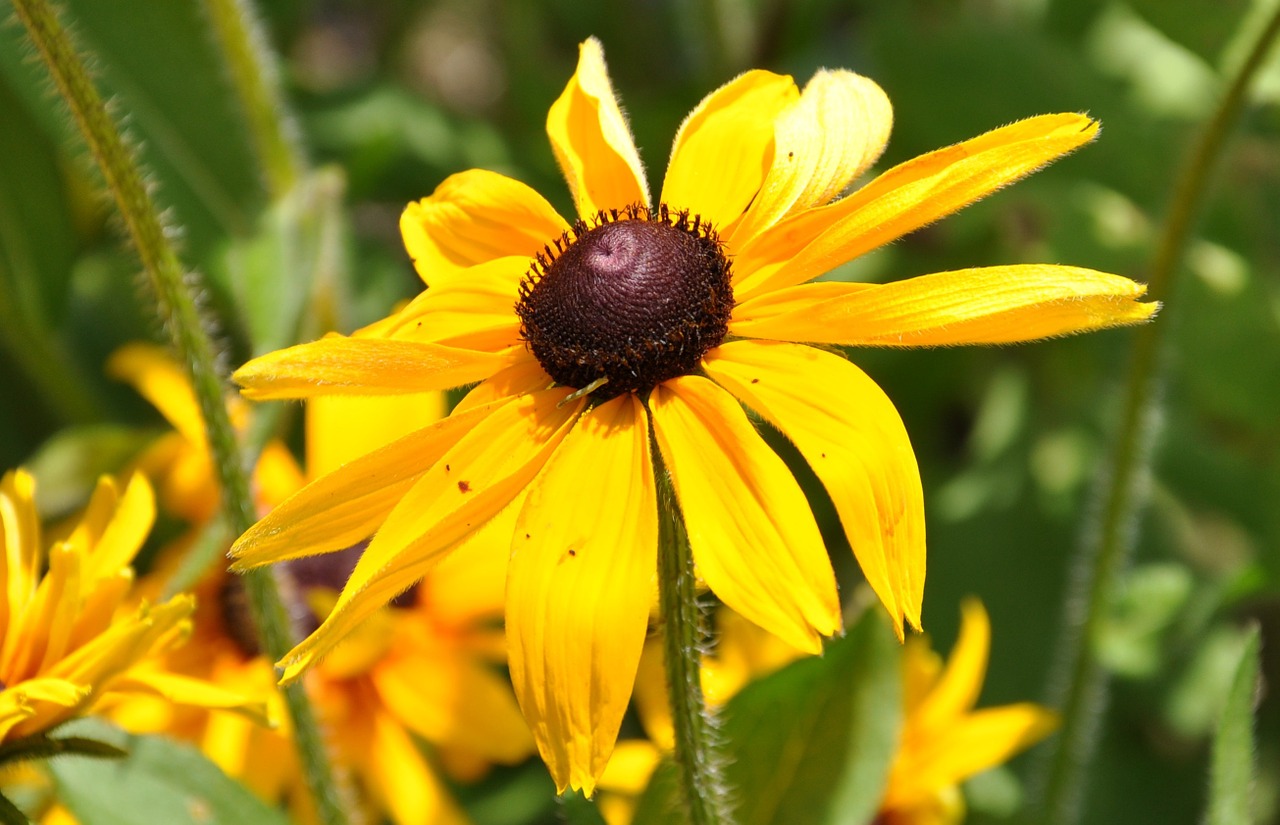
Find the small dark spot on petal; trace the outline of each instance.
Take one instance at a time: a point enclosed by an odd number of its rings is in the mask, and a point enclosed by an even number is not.
[[[760,379],[756,378],[752,378],[751,380],[751,384],[758,384]]]
[[[795,154],[794,151],[789,151],[788,154],[788,159],[793,159]]]
[[[524,535],[525,539],[530,539],[531,537],[532,536],[528,533],[525,533]]]
[[[450,472],[451,470],[451,466],[448,464],[446,464],[445,467],[446,472]]]
[[[572,548],[569,548],[568,553],[568,555],[572,557],[576,557],[576,550]]]
[[[463,480],[458,482],[457,485],[460,492],[465,493],[471,492],[471,484],[467,481]]]
[[[827,454],[824,452],[820,454],[820,457],[824,459],[827,457]]]

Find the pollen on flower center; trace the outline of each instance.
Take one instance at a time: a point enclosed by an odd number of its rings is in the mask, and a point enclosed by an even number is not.
[[[655,210],[639,206],[598,214],[590,225],[581,221],[540,254],[521,286],[515,313],[521,318],[523,338],[545,370],[561,385],[582,389],[605,380],[591,395],[602,401],[626,392],[647,391],[661,382],[693,371],[705,353],[724,339],[733,302],[729,263],[714,229],[687,212],[672,212],[664,205]]]

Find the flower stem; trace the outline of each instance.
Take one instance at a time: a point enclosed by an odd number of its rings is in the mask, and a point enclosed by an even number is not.
[[[280,89],[278,69],[273,52],[267,44],[266,35],[250,0],[202,0],[206,13],[213,26],[219,50],[226,60],[234,91],[248,123],[249,131],[270,194],[276,200],[292,189],[308,166],[295,121],[289,113]]]
[[[1098,491],[1099,519],[1082,541],[1082,551],[1068,588],[1064,638],[1056,660],[1063,724],[1042,776],[1038,800],[1042,821],[1056,825],[1070,825],[1078,820],[1084,789],[1085,767],[1091,761],[1107,699],[1107,678],[1095,652],[1106,614],[1137,537],[1137,519],[1146,499],[1158,412],[1157,389],[1162,368],[1161,343],[1170,324],[1176,273],[1200,211],[1213,172],[1245,100],[1248,87],[1280,31],[1280,6],[1260,30],[1245,60],[1238,66],[1220,103],[1192,151],[1177,180],[1165,226],[1150,269],[1149,296],[1165,303],[1159,320],[1136,331],[1115,448],[1108,473]]]
[[[137,160],[88,75],[85,64],[48,0],[13,0],[14,7],[101,170],[144,267],[159,314],[182,361],[187,365],[206,426],[221,489],[227,524],[237,534],[248,529],[256,518],[248,481],[224,401],[224,381],[218,369],[215,348],[194,298],[198,287],[183,268],[147,186]],[[320,732],[301,685],[285,690],[286,703],[291,713],[300,755],[321,822],[336,825],[347,821],[339,803]],[[293,644],[287,616],[271,574],[258,572],[246,577],[246,589],[265,650],[279,659]]]
[[[716,720],[705,704],[700,677],[700,660],[704,634],[697,597],[692,555],[684,522],[669,476],[655,448],[655,474],[658,491],[659,521],[658,575],[659,579],[659,608],[664,630],[664,651],[669,699],[675,738],[674,758],[679,770],[690,825],[715,825],[730,821],[724,810],[724,798],[719,760],[714,741]]]

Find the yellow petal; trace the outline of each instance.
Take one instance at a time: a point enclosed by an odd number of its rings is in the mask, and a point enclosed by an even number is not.
[[[142,473],[134,473],[128,480],[108,524],[89,555],[85,573],[89,581],[116,574],[120,569],[129,567],[148,536],[155,517],[155,498],[151,487]]]
[[[471,629],[476,625],[501,616],[504,608],[507,565],[519,510],[516,499],[441,562],[419,586],[420,599],[427,605],[433,620],[446,627]],[[523,497],[517,502],[523,506]]]
[[[821,651],[821,635],[832,635],[840,629],[840,613],[833,572],[822,540],[804,494],[780,458],[763,442],[734,398],[703,377],[686,376],[658,385],[650,399],[656,436],[683,514],[698,574],[725,604],[799,649],[815,654]]]
[[[106,371],[111,377],[129,384],[161,413],[163,417],[191,443],[197,445],[205,445],[205,428],[199,406],[187,375],[165,349],[151,344],[131,343],[118,348],[107,361]]]
[[[1062,114],[1035,117],[992,131],[971,140],[918,157],[888,171],[849,196],[830,205],[794,215],[739,249],[735,262],[739,298],[806,282],[856,257],[949,214],[1022,177],[1095,138],[1099,125],[1084,115]]]
[[[982,710],[966,715],[932,737],[913,742],[894,764],[883,807],[906,807],[1004,762],[1049,735],[1058,725],[1058,715],[1035,704],[1024,703]]]
[[[498,352],[519,344],[520,322],[514,311],[520,281],[528,271],[531,260],[527,257],[503,257],[472,267],[425,291],[402,310],[357,332],[354,337],[370,337],[445,345],[487,352]]]
[[[923,494],[915,457],[904,427],[891,401],[866,374],[842,357],[803,345],[757,341],[736,341],[712,350],[703,361],[707,374],[776,427],[794,443],[829,492],[845,532],[870,586],[888,610],[901,639],[903,619],[919,627],[925,574],[925,531]]]
[[[444,418],[447,412],[445,393],[434,391],[428,393],[375,397],[323,396],[310,399],[306,405],[306,463],[308,475],[315,478]]]
[[[370,537],[405,494],[438,459],[494,409],[490,406],[483,406],[461,414],[457,413],[348,463],[314,481],[279,505],[236,540],[229,553],[236,561],[232,569],[241,570],[268,563],[347,548]]]
[[[443,556],[499,512],[527,486],[568,431],[585,403],[582,399],[558,407],[573,390],[562,388],[520,397],[491,411],[423,474],[395,506],[362,555],[334,607],[319,629],[284,657],[284,682],[295,680],[363,620],[430,571]]]
[[[500,370],[471,390],[455,407],[455,413],[471,409],[477,406],[551,388],[555,383],[532,354],[526,351],[525,357],[514,359],[510,365]]]
[[[0,741],[42,732],[69,717],[72,710],[83,704],[91,694],[91,688],[67,680],[55,678],[36,678],[10,685],[0,692]]]
[[[1159,309],[1159,303],[1138,303],[1147,287],[1123,277],[1081,268],[1050,265],[1015,265],[942,272],[881,285],[849,284],[845,295],[833,284],[806,284],[762,296],[736,307],[731,333],[750,337],[859,346],[932,346],[1016,343],[1146,321]],[[813,301],[805,302],[807,291],[813,290]]]
[[[532,257],[554,239],[559,238],[569,227],[544,198],[525,184],[495,172],[474,169],[447,177],[429,197],[408,205],[401,217],[400,226],[406,249],[423,281],[433,286],[444,283],[467,268],[506,256]]]
[[[742,215],[758,192],[773,160],[774,124],[779,115],[799,98],[799,91],[791,77],[754,69],[739,76],[705,97],[686,118],[677,133],[661,196],[662,201],[674,209],[688,209],[723,230]]]
[[[776,147],[769,172],[747,214],[726,238],[734,248],[740,246],[790,214],[826,204],[841,193],[880,157],[888,140],[892,124],[892,108],[887,96],[874,81],[846,70],[823,70],[818,71],[805,87],[798,103],[779,117],[776,126]]]
[[[488,377],[511,361],[511,355],[473,351],[435,344],[364,338],[351,338],[335,335],[268,354],[251,360],[231,376],[241,387],[245,398],[260,400],[312,397],[318,395],[385,395],[448,389]]]
[[[571,786],[590,796],[610,757],[630,698],[656,585],[657,549],[657,508],[646,416],[638,399],[627,393],[586,412],[534,484],[519,519],[508,571],[507,624],[511,675],[524,715],[560,793]]]
[[[403,725],[434,745],[464,749],[490,763],[517,764],[534,752],[534,742],[507,683],[486,665],[461,657],[457,648],[449,648],[434,655],[412,647],[401,647],[394,659],[375,668],[369,675],[382,703]]]
[[[468,821],[451,798],[447,789],[427,763],[420,750],[396,720],[385,714],[374,712],[371,719],[372,734],[366,748],[356,758],[366,785],[395,823],[437,823],[441,825],[467,825]]]
[[[234,712],[262,726],[273,726],[267,703],[262,697],[247,696],[208,682],[179,674],[138,668],[111,682],[111,693],[133,693],[154,695],[172,704],[205,709]]]
[[[975,706],[982,689],[988,662],[990,642],[990,620],[980,601],[970,598],[962,602],[962,619],[959,636],[943,671],[931,690],[913,710],[910,723],[913,730],[917,729],[925,733],[946,728],[954,719],[959,718]]]
[[[577,69],[564,91],[551,107],[548,115],[547,130],[553,150],[568,183],[580,216],[588,218],[600,210],[619,209],[631,204],[648,204],[648,191],[642,166],[627,123],[619,107],[607,73],[602,46],[596,38],[590,38],[581,44]]]

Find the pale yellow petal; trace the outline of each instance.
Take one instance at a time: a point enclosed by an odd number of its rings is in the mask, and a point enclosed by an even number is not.
[[[1011,265],[937,273],[881,285],[816,283],[798,286],[761,296],[737,306],[730,327],[732,334],[749,337],[846,345],[895,347],[1017,343],[1147,321],[1159,310],[1158,302],[1139,303],[1146,286],[1120,276],[1074,267],[1050,265]]]
[[[981,692],[987,668],[990,644],[990,621],[985,609],[977,599],[970,598],[962,601],[962,620],[958,638],[948,658],[945,668],[929,692],[911,714],[910,725],[927,735],[929,731],[945,729],[953,720],[962,716],[975,706]]]
[[[120,569],[129,567],[148,536],[155,518],[155,498],[151,486],[141,473],[134,473],[128,479],[111,517],[88,557],[85,573],[87,580],[91,582],[103,577],[115,575]]]
[[[884,803],[885,807],[906,807],[1004,762],[1052,733],[1058,726],[1058,715],[1036,704],[1024,703],[981,710],[966,715],[932,737],[914,742],[909,751],[903,754],[893,767]]]
[[[232,377],[241,387],[245,398],[264,400],[310,397],[320,395],[388,395],[447,389],[486,378],[512,361],[511,354],[481,352],[436,344],[367,338],[331,336],[313,342],[294,346],[253,359],[235,372]]]
[[[849,196],[827,206],[795,214],[737,250],[735,269],[737,294],[741,298],[805,282],[856,257],[941,218],[1030,173],[1096,137],[1099,124],[1082,114],[1036,116],[992,131],[971,140],[929,153],[889,170]]]
[[[332,611],[318,630],[288,653],[280,664],[286,667],[284,679],[292,682],[349,633],[360,622],[429,572],[445,555],[497,514],[529,484],[571,427],[586,402],[562,403],[573,390],[562,388],[519,397],[490,411],[417,480],[387,517],[358,562]]]
[[[661,196],[661,201],[674,209],[686,209],[723,230],[742,215],[757,194],[773,162],[774,124],[778,117],[799,98],[799,91],[791,77],[754,69],[739,76],[705,97],[686,118],[677,133]]]
[[[632,204],[648,205],[648,191],[643,169],[626,120],[620,109],[607,73],[602,46],[594,37],[581,43],[577,70],[561,95],[552,105],[548,115],[547,130],[553,150],[568,183],[580,216],[588,218],[600,210],[619,209]]]
[[[776,427],[794,443],[830,494],[849,542],[872,589],[888,611],[901,639],[903,620],[919,628],[925,575],[925,529],[923,494],[917,464],[905,428],[891,401],[866,374],[843,357],[802,345],[759,341],[736,341],[712,350],[703,361],[707,374]]]
[[[518,764],[534,752],[534,742],[510,688],[506,681],[483,663],[460,656],[456,647],[437,651],[406,646],[399,648],[393,659],[378,666],[369,675],[382,703],[403,725],[434,745],[462,749],[479,756],[488,763]]]
[[[657,386],[650,399],[656,436],[683,513],[697,570],[709,587],[730,607],[799,649],[815,654],[821,650],[821,636],[836,633],[840,627],[840,612],[833,572],[821,537],[803,492],[781,459],[765,444],[733,397],[704,378],[687,375]]]
[[[310,399],[306,405],[306,464],[308,476],[316,478],[444,418],[447,412],[446,396],[443,392],[433,391],[428,393],[373,397],[345,396],[323,396]]]
[[[508,571],[507,620],[511,675],[524,715],[560,793],[571,787],[590,796],[610,757],[630,698],[656,586],[657,550],[657,507],[647,419],[639,400],[627,393],[584,414],[534,484],[518,522]]]
[[[257,724],[268,727],[273,725],[267,701],[261,696],[248,696],[209,682],[176,673],[168,673],[154,669],[137,668],[111,682],[112,694],[131,693],[155,695],[172,704],[211,710],[234,712]]]
[[[356,761],[368,787],[396,825],[414,825],[419,822],[435,825],[467,825],[468,821],[451,797],[447,789],[430,767],[419,749],[399,722],[385,713],[371,713],[372,734],[365,750]]]
[[[347,548],[370,537],[405,494],[437,460],[492,411],[492,406],[482,406],[464,413],[457,413],[352,461],[310,483],[266,515],[235,542],[229,553],[236,561],[232,568],[240,570],[264,564]]]
[[[570,228],[542,196],[525,184],[495,172],[473,169],[447,177],[429,197],[408,205],[401,217],[400,226],[405,246],[422,280],[433,286],[444,283],[468,268],[507,256],[531,257]]]
[[[105,367],[107,375],[129,384],[160,412],[162,416],[192,444],[203,446],[206,442],[204,422],[188,376],[175,359],[164,348],[151,344],[136,342],[120,347],[110,356]]]
[[[772,165],[746,215],[726,235],[731,247],[737,248],[790,214],[824,205],[840,194],[878,159],[886,146],[892,125],[892,108],[887,96],[875,82],[849,71],[822,69],[806,85],[798,102],[778,118]]]
[[[473,388],[455,407],[455,413],[471,409],[476,406],[482,405],[551,388],[555,383],[532,354],[526,351],[524,358],[513,359],[512,363]]]

